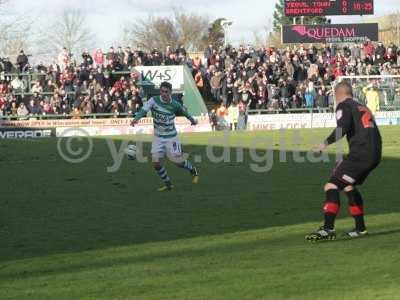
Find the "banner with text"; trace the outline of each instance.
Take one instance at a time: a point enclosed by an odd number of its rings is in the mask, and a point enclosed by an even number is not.
[[[133,127],[126,123],[115,126],[102,124],[104,125],[81,126],[57,127],[56,130],[56,137],[81,136],[97,136],[128,135],[149,134],[153,134],[154,130],[153,123],[151,118],[146,118],[141,120],[139,124],[138,124]],[[199,118],[197,126],[192,126],[189,121],[185,119],[181,119],[176,122],[176,128],[179,133],[206,132],[212,131],[210,123],[208,118]]]
[[[138,66],[134,68],[136,72],[140,73],[140,80],[145,84],[147,83],[153,85],[158,88],[163,81],[166,81],[172,84],[173,89],[181,89],[184,84],[184,75],[183,66]]]
[[[51,120],[38,120],[34,119],[26,120],[14,121],[0,120],[0,128],[8,127],[9,128],[41,128],[70,127],[91,127],[98,126],[96,127],[123,126],[130,126],[132,118],[108,118],[106,119],[73,119]],[[184,117],[177,117],[175,120],[178,129],[180,125],[186,125],[191,123]],[[138,127],[142,125],[147,124],[153,125],[153,118],[144,118],[139,121]],[[195,117],[201,124],[208,123],[209,125],[209,119],[206,115],[201,117]]]
[[[56,132],[57,131],[53,128],[12,128],[4,127],[0,128],[0,139],[28,139],[49,138],[47,137],[55,136]]]
[[[259,130],[268,130],[291,129],[314,128],[332,128],[336,127],[336,119],[334,113],[321,113],[313,114],[284,114],[250,115],[248,118],[248,128],[250,131]],[[386,112],[379,112],[375,115],[375,119],[378,126],[389,125],[400,125],[400,111],[390,111]]]
[[[358,43],[368,41],[378,41],[379,36],[378,23],[363,23],[359,24],[337,24],[315,25],[291,25],[282,27],[282,42],[285,43]]]

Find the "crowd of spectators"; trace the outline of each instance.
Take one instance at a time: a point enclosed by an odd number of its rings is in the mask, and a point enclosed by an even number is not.
[[[215,49],[211,44],[205,52],[206,67],[202,67],[201,61],[193,60],[194,77],[199,89],[206,98],[210,98],[219,106],[211,111],[211,119],[214,127],[237,128],[241,129],[245,128],[248,109],[261,109],[271,111],[292,109],[313,108],[324,110],[333,106],[332,83],[340,76],[379,75],[398,75],[400,66],[400,50],[393,44],[385,46],[381,43],[374,44],[369,42],[340,47],[328,45],[318,48],[312,46],[299,45],[282,49],[271,47],[257,50],[249,46],[236,48]],[[365,95],[358,95],[374,100],[368,106],[379,107],[376,98],[376,85],[368,85],[367,89],[359,89]]]
[[[206,50],[207,68],[202,70],[195,63],[193,67],[199,70],[195,77],[199,87],[205,94],[209,94],[216,103],[223,101],[228,108],[233,102],[243,102],[251,109],[301,108],[306,107],[327,107],[331,104],[330,95],[331,91],[330,87],[333,81],[340,76],[373,75],[399,75],[400,59],[400,50],[395,45],[391,44],[386,47],[381,43],[374,45],[370,43],[365,43],[339,48],[326,45],[318,49],[312,45],[308,47],[301,45],[284,49],[266,48],[259,50],[249,47],[215,49],[211,46]]]
[[[140,75],[132,69],[136,66],[149,66],[186,64],[191,70],[196,84],[204,98],[228,113],[230,107],[241,116],[245,115],[249,109],[263,109],[270,110],[294,108],[325,108],[332,105],[331,84],[340,75],[392,75],[399,74],[400,60],[400,50],[394,45],[368,43],[340,47],[328,45],[320,47],[300,45],[279,49],[272,47],[258,49],[248,46],[215,48],[211,44],[203,55],[189,55],[182,45],[175,50],[168,47],[162,51],[156,49],[148,53],[129,48],[110,48],[107,52],[97,49],[91,54],[85,50],[78,59],[64,48],[53,63],[47,65],[40,63],[34,66],[29,65],[29,57],[22,50],[14,63],[5,58],[0,60],[0,115],[22,116],[50,114],[61,114],[78,118],[91,113],[134,114],[143,104],[144,91],[138,83]],[[26,73],[35,74],[36,79],[28,87]],[[6,76],[11,73],[21,74],[18,76]]]
[[[81,57],[77,59],[64,48],[58,56],[55,62],[47,65],[40,63],[35,66],[31,66],[27,55],[22,50],[14,65],[9,59],[2,59],[0,63],[0,115],[27,117],[37,115],[59,114],[75,118],[79,118],[89,114],[102,113],[117,115],[133,115],[143,104],[144,90],[138,83],[140,76],[132,67],[139,66],[177,65],[186,63],[186,51],[181,47],[175,50],[168,48],[162,53],[157,50],[147,53],[132,50],[128,46],[124,49],[111,47],[105,54],[101,49],[97,49],[92,55],[86,50],[82,53]],[[37,78],[32,82],[27,76],[28,74]]]

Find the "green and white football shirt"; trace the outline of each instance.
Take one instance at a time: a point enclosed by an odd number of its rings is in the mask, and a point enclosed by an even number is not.
[[[177,136],[177,132],[175,126],[175,116],[184,116],[188,119],[193,123],[195,122],[193,118],[181,104],[177,101],[173,99],[169,102],[163,101],[160,96],[156,96],[149,99],[144,105],[135,115],[135,120],[138,120],[146,116],[149,111],[151,111],[153,119],[154,129],[154,135],[161,138],[172,138]]]

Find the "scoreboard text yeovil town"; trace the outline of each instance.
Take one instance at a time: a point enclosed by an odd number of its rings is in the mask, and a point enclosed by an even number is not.
[[[342,15],[370,15],[374,14],[374,0],[338,0],[334,1],[328,0],[285,0],[285,15],[289,17],[306,16],[319,16]]]

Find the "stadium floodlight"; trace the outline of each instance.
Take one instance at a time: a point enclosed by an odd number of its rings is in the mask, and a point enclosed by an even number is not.
[[[223,27],[227,27],[232,25],[234,23],[232,21],[224,20],[221,21],[221,26]]]
[[[224,31],[224,47],[226,47],[227,43],[228,28],[233,24],[233,22],[226,19],[222,19],[220,23],[220,24]]]

